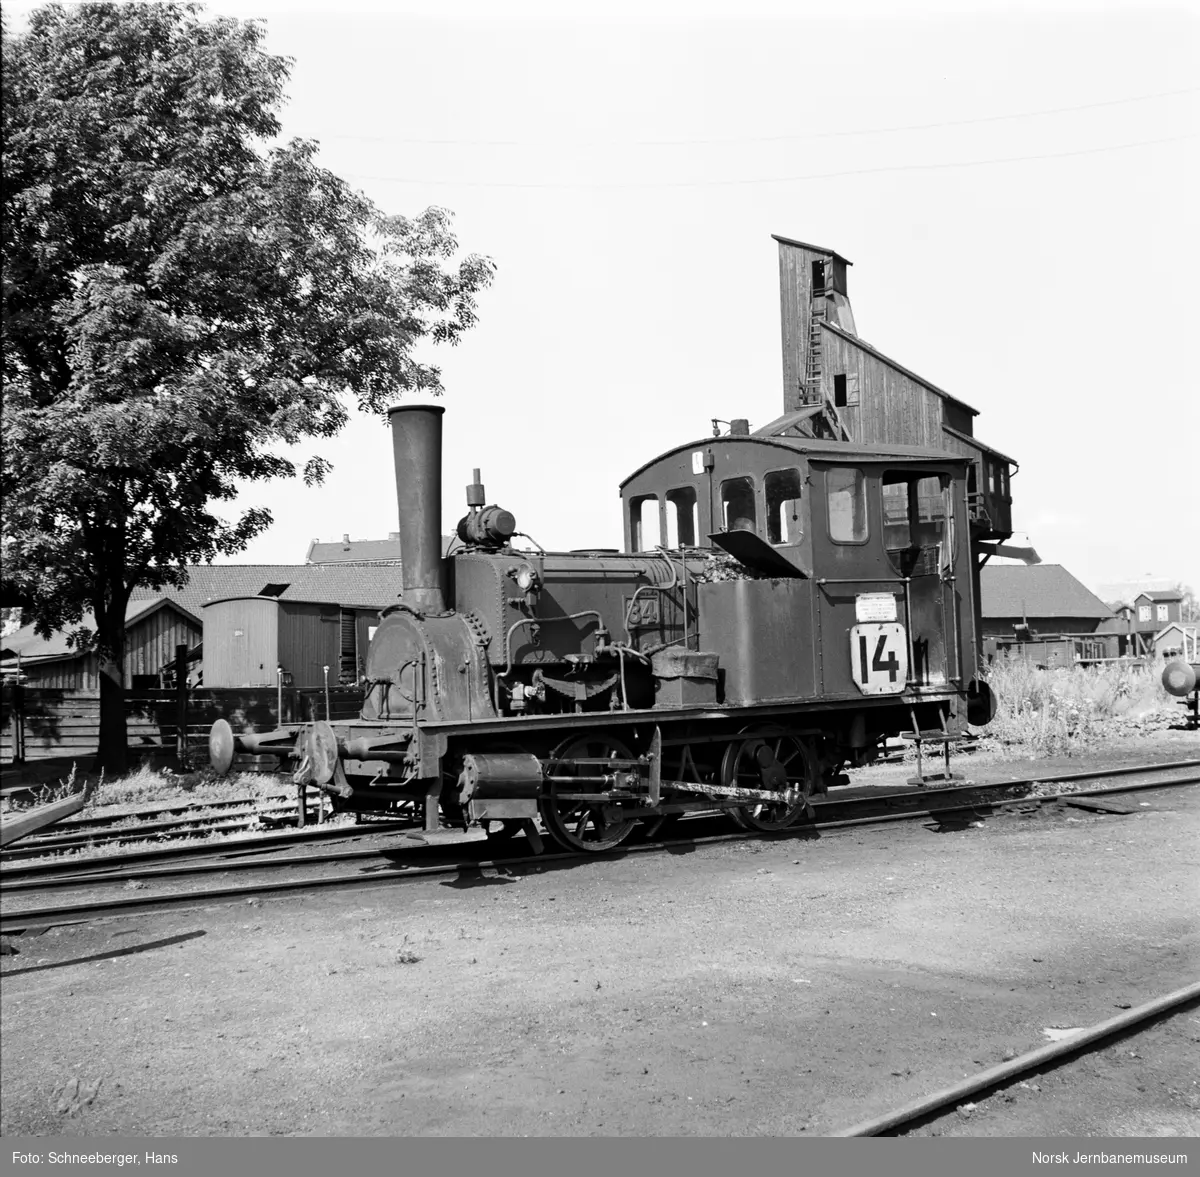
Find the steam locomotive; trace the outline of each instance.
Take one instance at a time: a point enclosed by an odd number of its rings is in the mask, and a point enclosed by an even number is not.
[[[812,816],[811,799],[878,755],[885,740],[905,730],[947,741],[992,717],[990,695],[979,677],[977,572],[969,534],[967,457],[910,446],[868,447],[734,427],[729,433],[675,447],[635,471],[621,486],[626,551],[535,552],[514,546],[514,515],[488,501],[477,470],[466,492],[467,510],[448,555],[441,536],[441,407],[407,406],[390,410],[403,563],[398,603],[383,611],[368,652],[360,718],[236,734],[220,719],[209,738],[213,766],[227,772],[237,752],[280,757],[300,785],[316,785],[347,810],[409,813],[427,832],[479,824],[497,839],[524,830],[538,846],[543,830],[566,849],[601,852],[689,811],[723,809],[743,828],[778,831]]]

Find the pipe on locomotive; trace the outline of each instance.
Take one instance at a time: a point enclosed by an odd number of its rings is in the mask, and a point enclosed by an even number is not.
[[[399,526],[403,596],[405,604],[422,613],[441,614],[446,612],[443,578],[441,527],[442,501],[442,420],[445,410],[442,406],[412,405],[393,407],[387,411],[392,434]]]

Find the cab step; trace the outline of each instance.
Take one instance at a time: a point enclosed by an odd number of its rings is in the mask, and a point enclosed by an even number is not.
[[[952,733],[947,730],[947,716],[944,712],[941,717],[942,727],[937,729],[920,729],[916,719],[915,710],[910,708],[912,730],[899,733],[901,739],[913,743],[917,754],[917,774],[906,781],[910,787],[921,788],[931,784],[959,782],[965,780],[964,774],[951,772],[950,751],[952,745],[967,742],[966,734]],[[941,745],[945,768],[939,772],[926,772],[924,766],[923,745]]]

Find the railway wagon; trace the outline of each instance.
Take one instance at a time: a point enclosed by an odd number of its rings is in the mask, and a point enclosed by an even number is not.
[[[442,407],[408,406],[390,410],[403,563],[397,603],[383,611],[368,650],[360,718],[235,734],[219,720],[209,741],[213,765],[226,772],[236,752],[277,755],[301,785],[317,785],[348,810],[410,813],[426,832],[480,824],[495,838],[525,830],[538,846],[542,829],[570,850],[603,850],[688,811],[722,809],[746,829],[778,830],[811,817],[810,799],[877,756],[886,739],[906,730],[949,738],[991,718],[990,696],[978,673],[978,623],[967,502],[967,457],[906,446],[864,447],[809,438],[733,433],[676,447],[640,468],[620,487],[627,550],[528,551],[515,548],[516,519],[487,498],[476,470],[453,551],[444,557],[440,536]]]

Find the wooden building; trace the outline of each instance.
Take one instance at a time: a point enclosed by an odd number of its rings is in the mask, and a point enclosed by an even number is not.
[[[165,596],[129,602],[126,610],[125,655],[126,682],[133,690],[161,687],[163,671],[172,666],[178,643],[192,648],[200,643],[203,625],[200,618],[177,602]],[[35,633],[33,626],[26,626],[5,638],[0,646],[0,660],[5,676],[15,675],[19,666],[20,676],[29,687],[97,693],[99,687],[97,654],[76,650],[69,645],[69,631],[58,632],[46,639]],[[95,619],[89,613],[81,619],[80,626],[95,631]]]
[[[1143,591],[1132,602],[1133,611],[1132,624],[1133,632],[1145,637],[1155,635],[1169,624],[1182,621],[1182,610],[1183,594],[1180,590],[1172,589],[1159,591]]]
[[[379,619],[380,607],[376,604],[349,605],[335,602],[283,599],[276,595],[259,595],[212,601],[203,607],[203,683],[206,688],[240,688],[277,687],[281,670],[285,687],[306,688],[323,686],[327,672],[330,686],[356,684],[365,672],[367,646]]]
[[[1156,656],[1168,659],[1179,657],[1189,662],[1200,662],[1200,623],[1192,622],[1173,621],[1155,634],[1151,641],[1151,648]]]
[[[848,269],[852,263],[831,249],[775,235],[779,250],[784,396],[784,415],[756,432],[764,436],[805,435],[872,444],[909,444],[946,450],[972,458],[968,489],[973,539],[1002,540],[1012,535],[1010,479],[1015,461],[974,437],[975,409],[859,339],[848,295]]]
[[[1022,631],[1027,631],[1030,639],[1048,635],[1089,635],[1106,632],[1105,623],[1113,618],[1112,610],[1063,567],[1055,564],[1041,564],[1034,566],[1010,565],[989,565],[981,572],[982,628],[983,636],[1010,638]]]

